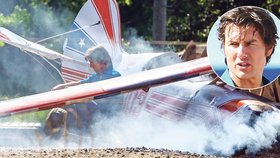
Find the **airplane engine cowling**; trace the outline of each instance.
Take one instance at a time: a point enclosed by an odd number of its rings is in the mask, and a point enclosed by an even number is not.
[[[278,110],[274,104],[269,100],[256,95],[251,93],[247,93],[226,85],[219,86],[210,84],[203,87],[194,93],[189,102],[188,101],[188,106],[186,116],[189,119],[193,119],[204,122],[207,125],[214,126],[224,121],[222,119],[238,117],[240,116],[247,119],[247,124],[252,124],[257,116],[258,117],[261,113],[265,112],[276,111]]]

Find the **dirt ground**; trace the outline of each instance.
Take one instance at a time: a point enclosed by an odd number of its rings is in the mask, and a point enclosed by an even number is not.
[[[162,149],[151,149],[143,147],[139,148],[125,148],[103,149],[48,149],[32,150],[28,149],[24,150],[0,149],[0,157],[7,158],[12,158],[10,157],[19,158],[23,158],[30,157],[34,158],[41,157],[64,157],[79,158],[83,157],[106,158],[188,158],[217,157],[215,156],[209,156],[197,154],[193,154],[186,152],[175,151]]]
[[[187,152],[176,151],[172,150],[160,149],[154,149],[142,147],[137,148],[118,148],[110,149],[112,148],[104,149],[94,149],[90,148],[74,149],[38,149],[34,150],[30,149],[0,149],[0,158],[33,158],[47,157],[49,158],[54,157],[58,157],[68,158],[66,157],[77,158],[91,157],[98,158],[216,158],[222,156],[214,156],[208,155],[194,154]],[[266,157],[275,158],[280,157],[280,152],[279,147],[274,146],[273,149],[265,150],[253,155],[253,154],[234,156],[232,157],[236,157],[243,158],[247,157],[268,158]]]

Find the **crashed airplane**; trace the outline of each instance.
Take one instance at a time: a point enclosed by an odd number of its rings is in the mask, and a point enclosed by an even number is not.
[[[182,62],[178,55],[174,53],[155,53],[129,54],[123,50],[121,42],[121,35],[120,18],[118,6],[115,0],[88,0],[81,9],[76,18],[68,34],[64,44],[63,54],[58,53],[39,44],[27,40],[4,28],[0,28],[0,41],[1,41],[37,55],[42,56],[50,60],[57,59],[61,60],[61,75],[65,82],[80,80],[87,77],[93,72],[89,69],[89,65],[84,60],[84,54],[87,49],[94,45],[103,45],[109,52],[116,70],[120,72],[123,76],[94,83],[89,83],[71,87],[65,89],[53,91],[2,101],[0,103],[0,116],[5,117],[19,113],[43,110],[68,105],[82,98],[93,97],[93,99],[110,99],[110,95],[115,94],[124,94],[123,113],[135,117],[144,113],[165,119],[175,121],[189,120],[198,121],[211,128],[223,121],[224,116],[231,118],[238,116],[245,113],[248,117],[248,124],[253,123],[255,118],[264,112],[279,111],[278,103],[272,101],[260,96],[237,89],[227,85],[215,77],[207,57],[200,58],[192,61]]]

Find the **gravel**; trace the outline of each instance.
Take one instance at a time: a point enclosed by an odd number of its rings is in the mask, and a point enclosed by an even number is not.
[[[68,149],[14,149],[0,148],[0,158],[34,158],[43,157],[50,158],[55,157],[68,158],[82,158],[86,157],[103,158],[219,158],[219,156],[215,156],[198,154],[192,153],[173,150],[161,149],[155,149],[143,147],[136,148],[110,148],[100,149],[102,148],[96,149],[90,148]],[[269,157],[272,158],[276,158],[280,157],[280,149],[278,144],[271,149],[266,149],[260,152],[255,154],[239,155],[234,155],[233,157],[245,158],[250,157],[265,158]]]
[[[51,158],[52,157],[61,157],[65,158],[69,157],[74,158],[90,157],[99,158],[151,158],[216,158],[216,156],[210,156],[198,154],[193,154],[186,152],[177,151],[162,149],[154,149],[142,147],[140,148],[117,148],[111,149],[113,148],[101,149],[84,148],[80,149],[38,149],[34,150],[30,149],[0,149],[0,157],[10,158],[14,157],[15,158],[26,158],[26,157],[30,158],[47,157]]]

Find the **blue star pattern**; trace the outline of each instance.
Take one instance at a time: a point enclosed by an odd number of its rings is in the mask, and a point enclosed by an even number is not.
[[[93,46],[97,45],[95,41],[91,38],[87,32],[86,32],[75,22],[74,22],[71,30],[77,30],[72,32],[67,36],[67,38],[68,40],[66,44],[66,49],[70,49],[70,50],[82,55],[86,52],[87,49]]]

